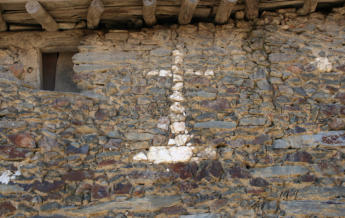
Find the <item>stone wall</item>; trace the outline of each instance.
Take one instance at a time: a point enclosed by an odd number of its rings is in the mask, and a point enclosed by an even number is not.
[[[298,17],[293,9],[286,9],[275,12],[265,12],[254,24],[241,20],[221,26],[205,23],[182,26],[159,26],[137,32],[114,30],[107,33],[99,32],[86,36],[79,46],[79,52],[73,57],[75,78],[81,93],[49,92],[27,88],[16,78],[6,64],[2,64],[0,84],[0,159],[0,214],[4,216],[111,217],[331,217],[345,215],[345,189],[344,185],[345,143],[345,8],[337,8],[331,14],[314,13],[306,17]]]

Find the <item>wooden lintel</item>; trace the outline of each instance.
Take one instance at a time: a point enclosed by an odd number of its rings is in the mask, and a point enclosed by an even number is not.
[[[145,22],[148,26],[152,26],[153,25],[157,22],[155,12],[156,14],[156,5],[157,1],[155,0],[143,0],[143,18]]]
[[[257,0],[245,0],[245,10],[247,19],[252,20],[258,17],[259,13],[259,1]]]
[[[8,28],[5,20],[2,15],[2,12],[0,7],[0,32],[7,31],[7,27]]]
[[[30,0],[32,1],[28,1],[25,6],[27,12],[40,24],[41,24],[42,28],[48,31],[57,31],[59,27],[58,26],[53,17],[43,8],[39,2],[35,0]]]
[[[238,0],[221,0],[220,4],[217,10],[215,20],[216,23],[221,24],[227,23],[231,13],[237,1]]]
[[[104,11],[104,6],[102,0],[93,0],[90,5],[88,9],[87,22],[87,26],[90,30],[91,29],[97,28],[101,19],[102,14]]]
[[[303,7],[298,10],[297,13],[301,15],[306,15],[310,13],[315,12],[316,8],[318,4],[318,0],[304,0],[304,2]]]
[[[199,0],[182,0],[182,2],[178,18],[179,23],[182,24],[189,24],[191,21],[195,10],[199,2]]]

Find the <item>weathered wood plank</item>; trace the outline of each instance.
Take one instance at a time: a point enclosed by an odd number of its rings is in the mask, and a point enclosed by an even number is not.
[[[187,24],[191,22],[194,12],[199,2],[199,0],[183,0],[181,6],[178,18],[179,23],[182,24]]]
[[[148,26],[152,26],[153,25],[157,22],[156,15],[156,7],[157,1],[155,0],[143,0],[143,17],[145,22]]]
[[[245,0],[245,10],[247,19],[252,20],[258,17],[259,13],[259,1],[257,0]]]
[[[40,23],[43,28],[48,31],[57,31],[58,29],[58,25],[55,21],[53,17],[42,7],[38,1],[32,0],[33,1],[28,1],[25,6],[26,7],[26,11],[39,23]]]
[[[303,7],[298,10],[297,13],[301,15],[306,15],[315,11],[318,4],[318,0],[304,0],[304,2]]]
[[[105,10],[104,7],[102,0],[93,0],[90,5],[88,9],[87,22],[87,26],[90,30],[91,29],[97,28],[101,19],[102,14],[104,11]]]
[[[219,24],[222,24],[227,23],[234,6],[236,4],[237,0],[221,0],[220,5],[219,5],[216,13],[215,22]]]
[[[5,31],[6,31],[8,27],[7,28],[7,24],[4,18],[3,17],[2,12],[0,7],[0,32]]]

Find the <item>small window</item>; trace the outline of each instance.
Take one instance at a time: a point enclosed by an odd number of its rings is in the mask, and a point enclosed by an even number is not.
[[[73,80],[73,73],[74,75],[72,57],[75,53],[67,52],[61,52],[59,53],[43,53],[42,56],[43,73],[42,74],[42,89],[45,90],[55,91],[68,92],[78,92],[80,91],[77,87]]]

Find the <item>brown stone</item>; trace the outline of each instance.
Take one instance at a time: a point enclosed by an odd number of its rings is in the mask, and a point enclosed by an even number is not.
[[[209,172],[215,177],[221,178],[223,176],[224,172],[222,165],[220,162],[221,161],[216,160],[212,160],[209,165]]]
[[[231,168],[230,168],[229,172],[232,178],[250,178],[250,173],[246,170],[242,168],[238,167],[233,167]]]
[[[160,210],[160,212],[165,214],[168,215],[174,215],[178,214],[179,215],[188,214],[186,209],[184,207],[180,206],[172,206],[170,207],[165,207]]]
[[[98,185],[94,185],[91,190],[92,198],[95,199],[99,199],[104,198],[108,196],[108,190],[107,192],[106,187]]]
[[[9,138],[10,140],[15,146],[20,147],[35,148],[35,141],[32,136],[28,133],[17,133],[19,134],[10,135]]]
[[[343,118],[333,118],[329,120],[328,125],[330,129],[331,130],[345,130],[345,119]]]
[[[173,172],[177,173],[181,179],[185,179],[194,177],[196,174],[198,168],[197,164],[193,162],[194,163],[179,163],[173,164],[169,167],[171,168]]]
[[[312,155],[307,152],[303,151],[298,151],[298,152],[291,154],[288,155],[287,158],[288,161],[297,162],[303,162],[312,163],[313,161]]]
[[[254,178],[250,180],[250,185],[258,187],[265,187],[269,185],[269,183],[265,180],[263,178],[257,177],[259,178]]]
[[[132,188],[132,184],[128,183],[119,183],[115,185],[114,189],[114,193],[117,194],[130,194]]]
[[[95,119],[98,120],[105,120],[107,117],[107,112],[105,110],[101,109],[99,109],[95,114]]]
[[[201,106],[215,111],[224,111],[228,109],[230,109],[230,105],[227,100],[223,99],[218,99],[214,101],[203,101],[201,102]]]
[[[16,212],[16,209],[10,202],[6,201],[5,202],[1,202],[0,205],[0,216],[5,217],[7,216],[5,215],[8,215],[14,212],[15,210]]]
[[[60,190],[64,187],[65,183],[64,181],[54,181],[53,183],[45,182],[45,181],[41,183],[42,182],[35,181],[32,186],[33,191],[34,190],[37,190],[44,193],[54,192]]]
[[[9,70],[13,73],[13,75],[19,79],[23,79],[23,77],[25,72],[23,64],[19,63],[15,64],[9,66]]]
[[[85,179],[92,179],[94,175],[94,173],[92,171],[88,170],[74,170],[76,171],[71,171],[64,175],[63,178],[64,180],[73,181],[81,181]]]

